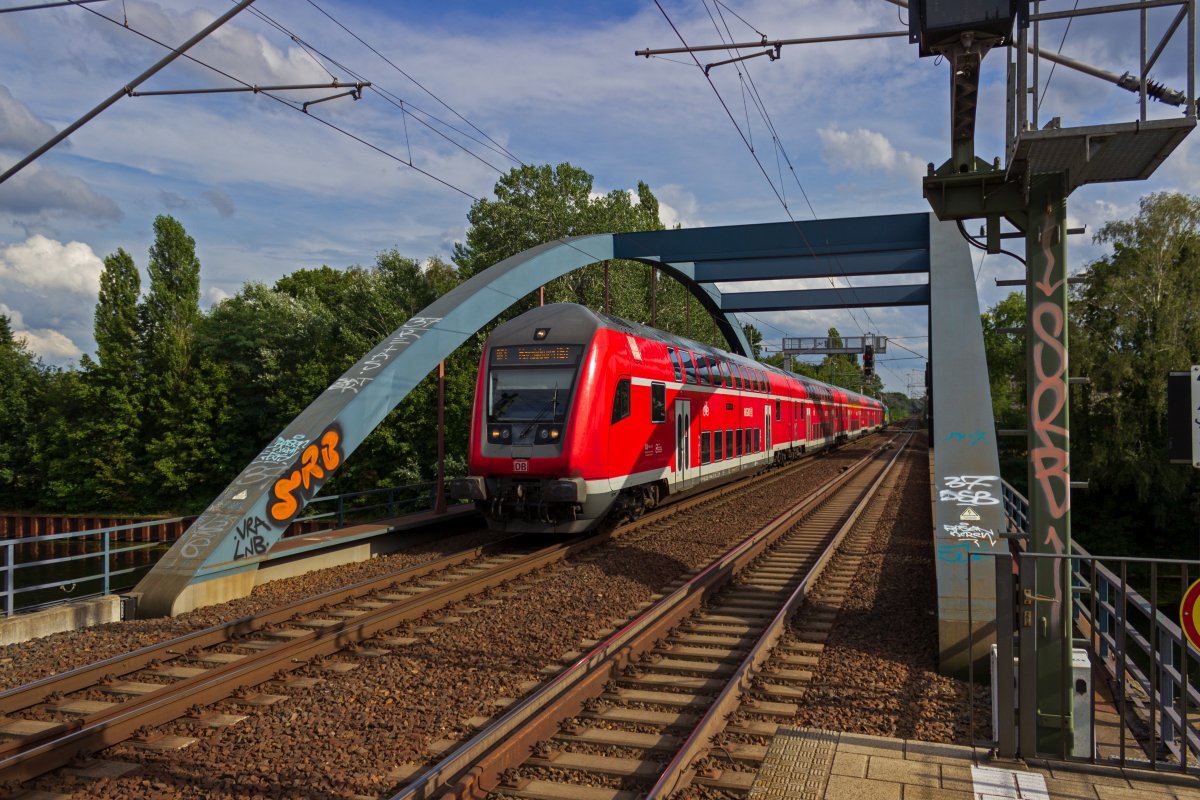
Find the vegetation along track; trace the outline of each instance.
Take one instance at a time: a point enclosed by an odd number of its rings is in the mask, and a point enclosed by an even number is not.
[[[725,734],[726,720],[739,715],[732,732],[735,736],[770,737],[778,719],[794,717],[803,690],[793,684],[810,677],[811,652],[830,620],[814,619],[799,641],[778,649],[788,624],[851,530],[870,528],[872,507],[901,450],[888,444],[807,496],[672,591],[394,797],[398,800],[441,796],[478,797],[492,789],[497,797],[537,800],[631,800],[641,797],[665,797],[695,782],[721,791],[748,792],[755,774],[752,765],[764,757],[766,746],[728,741],[721,748],[721,767],[708,757],[715,738]]]
[[[257,615],[199,631],[0,693],[0,781],[23,781],[69,762],[79,754],[94,752],[132,737],[142,746],[165,748],[187,744],[190,738],[152,732],[151,727],[184,717],[200,725],[217,726],[234,718],[203,708],[228,696],[250,705],[271,703],[277,696],[255,693],[251,688],[270,680],[304,684],[288,675],[334,653],[369,641],[382,646],[405,646],[411,637],[385,637],[395,626],[614,538],[649,536],[669,518],[692,509],[699,512],[729,496],[794,476],[797,466],[734,483],[713,493],[687,499],[611,533],[571,542],[563,542],[529,553],[529,545],[511,540],[447,556],[391,575],[342,588]],[[379,651],[374,646],[356,651],[370,655]]]

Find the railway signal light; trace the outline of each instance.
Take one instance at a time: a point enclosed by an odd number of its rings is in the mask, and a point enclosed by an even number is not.
[[[873,376],[874,372],[874,347],[870,344],[865,344],[863,352],[863,375],[868,378]]]

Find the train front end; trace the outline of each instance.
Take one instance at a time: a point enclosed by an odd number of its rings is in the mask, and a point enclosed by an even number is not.
[[[574,533],[590,528],[612,500],[588,492],[586,442],[588,437],[587,386],[596,367],[591,348],[600,320],[579,306],[553,305],[535,309],[498,327],[489,338],[482,355],[470,435],[469,476],[450,482],[450,496],[474,501],[493,529],[525,532]]]

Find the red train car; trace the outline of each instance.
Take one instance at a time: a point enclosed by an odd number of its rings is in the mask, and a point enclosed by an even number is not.
[[[483,350],[470,436],[469,475],[450,484],[452,497],[475,500],[495,529],[568,533],[588,530],[610,515],[635,517],[667,497],[787,460],[883,428],[887,410],[880,401],[657,330],[569,303],[542,306],[496,328]]]

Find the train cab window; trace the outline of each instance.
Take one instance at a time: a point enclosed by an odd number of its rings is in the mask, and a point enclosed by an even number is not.
[[[754,451],[759,453],[762,449],[761,438],[761,430],[756,428],[753,432],[754,444]]]
[[[711,460],[711,433],[706,431],[701,433],[700,442],[700,456],[701,464],[708,464]]]
[[[718,430],[714,433],[713,442],[713,448],[714,452],[713,459],[715,461],[721,461],[724,457],[724,450],[723,446],[724,438],[722,432]]]
[[[629,378],[623,378],[618,381],[614,397],[611,420],[614,424],[624,419],[630,415],[631,399],[631,383]]]
[[[743,429],[737,428],[735,433],[736,455],[740,457],[743,452]]]
[[[665,383],[659,382],[651,382],[651,421],[654,423],[662,423],[666,421],[666,412]]]
[[[668,358],[673,369],[674,375],[674,380],[678,382],[682,380],[682,371],[676,357],[676,353],[675,349],[671,347],[667,347]]]
[[[696,369],[692,353],[684,349],[681,353],[684,366],[684,372],[687,383],[697,384],[698,380]]]
[[[780,400],[775,400],[775,421],[779,422],[782,421],[782,404]]]

